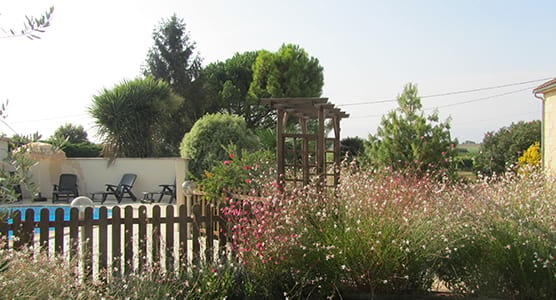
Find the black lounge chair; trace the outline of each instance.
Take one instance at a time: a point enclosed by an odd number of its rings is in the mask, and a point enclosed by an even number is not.
[[[118,185],[106,184],[106,191],[100,192],[91,193],[92,197],[90,198],[94,201],[95,195],[102,194],[101,204],[103,204],[106,200],[109,195],[113,195],[116,199],[118,203],[122,203],[121,202],[123,198],[130,198],[134,201],[138,200],[131,190],[132,189],[137,176],[138,175],[128,173],[123,175]]]
[[[157,202],[160,203],[165,195],[171,196],[168,203],[172,203],[176,198],[176,186],[175,182],[172,184],[162,184],[158,186],[162,189],[158,192],[144,192],[143,194],[143,198],[141,201],[144,203],[153,203],[155,200],[155,195],[159,195],[158,198]]]
[[[53,204],[58,201],[64,201],[68,203],[74,198],[79,196],[78,191],[77,180],[77,176],[74,174],[61,174],[59,180],[59,184],[53,184],[52,200]]]

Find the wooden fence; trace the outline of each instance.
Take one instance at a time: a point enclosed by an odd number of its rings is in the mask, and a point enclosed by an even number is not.
[[[111,217],[107,208],[103,206],[98,209],[98,218],[93,218],[93,210],[90,206],[80,213],[77,208],[71,208],[68,220],[64,220],[64,211],[60,208],[56,209],[54,221],[50,221],[48,209],[41,209],[39,221],[35,221],[34,210],[26,209],[24,221],[19,211],[13,211],[11,225],[0,220],[0,237],[12,237],[2,246],[8,249],[16,250],[25,247],[37,252],[44,252],[48,255],[61,255],[71,261],[78,261],[84,276],[97,278],[105,273],[107,278],[144,270],[149,267],[159,267],[168,271],[201,263],[213,263],[216,259],[225,260],[231,255],[227,243],[225,219],[218,214],[218,210],[208,204],[204,208],[197,204],[192,207],[193,216],[188,216],[185,205],[177,207],[170,205],[166,206],[163,213],[160,205],[149,205],[149,214],[145,205],[134,209],[131,205],[123,208],[116,206],[111,209]]]

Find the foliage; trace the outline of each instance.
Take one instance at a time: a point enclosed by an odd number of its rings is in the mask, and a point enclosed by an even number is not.
[[[346,156],[346,155],[353,158],[354,157],[358,157],[362,154],[364,154],[365,147],[364,145],[365,141],[362,139],[358,137],[349,137],[342,139],[340,142],[340,149],[342,157]]]
[[[226,113],[239,115],[245,118],[248,128],[256,128],[261,126],[270,113],[271,109],[266,105],[261,104],[258,98],[248,92],[253,80],[253,67],[259,54],[257,51],[248,51],[250,52],[237,53],[231,58],[223,62],[219,62],[210,64],[204,68],[203,73],[205,81],[205,90],[209,98],[214,99],[218,110]]]
[[[87,142],[79,143],[68,143],[63,144],[60,148],[64,151],[67,157],[100,157],[102,153],[102,147],[103,146]]]
[[[2,35],[0,35],[0,38],[5,38],[20,37],[24,36],[31,40],[32,40],[41,38],[37,34],[45,32],[45,28],[50,27],[50,23],[54,9],[54,7],[51,7],[45,11],[39,18],[37,18],[26,16],[25,15],[26,21],[24,24],[22,29],[18,30],[10,29],[7,30],[0,27],[0,31],[2,31]]]
[[[194,176],[200,177],[204,171],[208,171],[213,166],[223,161],[228,157],[225,148],[226,145],[235,144],[238,152],[244,149],[252,150],[257,146],[258,142],[256,137],[246,126],[245,120],[241,117],[227,114],[217,113],[215,114],[207,114],[196,122],[190,132],[186,133],[183,138],[180,148],[182,157],[190,160],[189,169]]]
[[[267,151],[246,151],[245,149],[238,155],[235,145],[231,145],[225,148],[229,158],[225,160],[220,164],[216,164],[208,171],[204,173],[200,185],[201,190],[206,193],[209,199],[221,200],[223,195],[227,193],[233,193],[245,195],[259,193],[264,178],[273,174],[273,168],[275,165],[275,161],[274,153]]]
[[[272,97],[276,98],[287,97],[318,97],[322,94],[323,80],[323,69],[317,58],[309,56],[305,50],[297,45],[291,44],[285,44],[275,53],[263,50],[259,51],[253,69],[253,80],[249,88],[249,96],[253,99],[267,98]],[[259,126],[268,128],[274,125],[274,114],[270,113],[259,121]]]
[[[171,113],[172,124],[170,129],[167,133],[168,147],[172,148],[172,152],[177,154],[179,144],[185,132],[189,131],[193,124],[210,109],[210,103],[206,103],[204,97],[201,92],[203,83],[200,79],[201,65],[201,58],[195,50],[196,46],[186,29],[186,25],[183,19],[179,18],[174,14],[169,18],[161,21],[152,34],[154,45],[149,51],[143,69],[143,75],[166,81],[177,95],[181,96],[184,100],[177,109]]]
[[[66,123],[55,130],[53,134],[49,139],[52,140],[59,140],[64,141],[75,144],[88,142],[87,133],[84,129],[82,125],[74,125],[70,123]]]
[[[369,135],[366,151],[368,160],[374,165],[386,167],[392,167],[396,170],[410,168],[422,173],[432,169],[442,169],[451,173],[454,168],[453,160],[456,141],[451,139],[449,121],[439,122],[438,114],[434,113],[428,117],[424,116],[421,102],[416,86],[410,83],[405,86],[402,94],[398,96],[398,108],[382,118],[381,125],[377,130],[376,135]]]
[[[166,82],[148,77],[143,79],[139,78],[129,81],[124,81],[109,90],[105,88],[99,95],[93,96],[93,102],[89,109],[90,114],[95,118],[98,132],[104,143],[104,155],[116,157],[153,157],[166,155],[173,150],[169,145],[170,141],[167,134],[174,121],[171,117],[183,100],[174,94]]]
[[[170,274],[162,271],[158,268],[150,268],[143,272],[136,274],[131,274],[122,280],[118,280],[106,285],[104,295],[105,299],[215,299],[224,299],[245,296],[245,292],[242,285],[238,280],[241,270],[232,264],[220,264],[216,266],[209,265],[205,266],[189,266],[190,270],[187,270],[188,266],[181,266],[178,274]]]
[[[456,241],[456,246],[447,248],[436,273],[454,290],[465,294],[495,297],[505,299],[554,299],[556,295],[556,212],[556,205],[553,200],[553,196],[556,192],[555,178],[546,177],[537,170],[519,176],[509,172],[500,177],[480,180],[476,183],[463,187],[456,186],[446,190],[445,198],[452,199],[446,215],[447,225],[444,229],[446,233],[446,239]]]
[[[74,264],[68,265],[66,261],[62,258],[56,257],[49,257],[43,252],[34,255],[29,250],[24,248],[17,251],[7,250],[2,247],[0,249],[0,261],[6,262],[5,269],[0,272],[0,293],[4,299],[99,299],[103,297],[95,288],[90,286],[73,275]]]
[[[517,123],[513,123],[508,127],[502,127],[496,132],[487,132],[484,137],[476,163],[476,169],[482,173],[488,175],[495,173],[500,174],[504,173],[506,169],[511,167],[517,162],[518,158],[528,147],[536,142],[540,142],[541,136],[541,121],[537,121],[527,122],[521,121]]]
[[[41,140],[42,136],[37,130],[35,133],[25,135],[19,134],[15,134],[10,138],[11,144],[10,146],[13,146],[13,148],[16,148],[24,145],[29,143]]]
[[[467,296],[486,296],[507,299],[554,299],[556,292],[556,227],[556,205],[552,199],[556,192],[554,178],[546,178],[539,171],[516,177],[510,173],[501,178],[487,179],[471,183],[447,184],[437,181],[434,174],[417,176],[412,170],[374,169],[364,170],[352,165],[351,169],[343,169],[342,183],[335,195],[323,195],[310,189],[298,190],[286,194],[272,193],[272,189],[258,197],[230,201],[223,213],[233,225],[230,232],[236,252],[258,294],[262,297],[323,298],[327,296],[344,295],[354,291],[378,295],[421,294],[431,290],[433,280],[439,276],[452,290]]]
[[[2,161],[0,161],[0,202],[11,202],[19,200],[22,198],[22,187],[30,191],[31,195],[35,195],[37,192],[37,188],[31,180],[30,168],[37,163],[26,155],[25,154],[25,148],[19,148],[22,142],[28,143],[40,138],[40,136],[37,131],[33,136],[23,136],[17,135],[10,139],[8,146],[8,152],[6,158]],[[6,116],[7,103],[0,106],[0,121],[7,117]],[[8,216],[2,213],[0,215],[0,219],[4,219]]]
[[[31,195],[35,195],[38,191],[37,187],[31,180],[31,167],[37,163],[26,155],[26,149],[22,148],[18,148],[9,152],[5,160],[1,162],[2,166],[0,169],[0,201],[15,202],[13,201],[21,200],[22,195],[21,193],[23,188],[29,191]]]

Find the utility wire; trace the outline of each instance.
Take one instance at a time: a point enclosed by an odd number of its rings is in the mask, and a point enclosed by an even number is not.
[[[533,80],[518,82],[499,85],[487,87],[456,91],[446,92],[435,94],[420,96],[421,99],[426,98],[430,98],[446,96],[462,94],[483,91],[508,87],[527,84],[530,83],[549,80],[554,78],[549,76],[548,78],[544,78]],[[337,104],[338,107],[343,106],[369,105],[376,104],[397,102],[397,98],[393,98],[391,99],[387,99],[371,101],[359,102],[350,103],[342,104]]]
[[[438,106],[427,108],[423,108],[423,110],[432,110],[436,109],[441,108],[456,106],[465,104],[470,103],[478,102],[492,99],[512,94],[518,93],[524,91],[533,89],[535,87],[527,87],[529,88],[525,88],[511,91],[503,93],[493,95],[464,101]],[[351,118],[365,118],[378,117],[384,115],[382,114],[372,114],[374,115],[360,116],[354,116]]]

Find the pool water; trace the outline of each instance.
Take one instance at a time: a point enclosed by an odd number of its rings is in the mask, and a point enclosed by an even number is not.
[[[71,207],[69,206],[30,206],[28,207],[18,207],[4,208],[0,208],[0,210],[13,212],[17,211],[21,212],[21,221],[25,220],[25,212],[30,209],[34,211],[34,221],[36,222],[40,221],[40,213],[42,209],[48,209],[49,213],[49,221],[55,221],[55,212],[57,208],[62,208],[64,212],[64,220],[68,221],[70,217],[70,213]],[[99,207],[93,209],[93,219],[99,219]],[[108,208],[107,213],[108,217],[112,217],[112,210]],[[8,239],[12,239],[13,232],[10,230],[8,233]],[[7,223],[12,225],[13,221],[12,218],[8,218]],[[35,227],[35,233],[40,233],[40,229]],[[49,229],[51,231],[55,229],[51,226]]]
[[[64,212],[64,220],[69,220],[71,206],[30,206],[28,207],[13,207],[8,209],[12,213],[16,211],[21,211],[21,219],[25,221],[25,212],[30,209],[34,211],[34,221],[40,221],[40,213],[42,209],[46,208],[49,212],[49,221],[55,221],[55,212],[57,208],[62,208]],[[99,207],[93,209],[93,219],[99,219]],[[111,217],[111,209],[107,210],[108,217]],[[9,218],[7,223],[11,224],[13,219]],[[1,207],[2,211],[7,209],[2,208]]]

